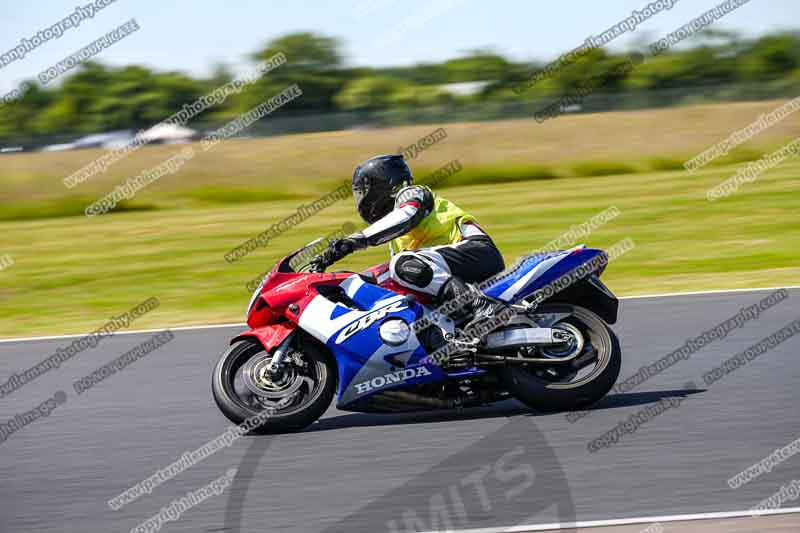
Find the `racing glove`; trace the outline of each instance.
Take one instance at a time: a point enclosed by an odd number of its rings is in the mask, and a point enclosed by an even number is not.
[[[330,242],[328,248],[323,255],[323,259],[326,264],[331,265],[357,250],[362,249],[367,247],[367,238],[361,233],[356,233],[341,239],[337,239]]]

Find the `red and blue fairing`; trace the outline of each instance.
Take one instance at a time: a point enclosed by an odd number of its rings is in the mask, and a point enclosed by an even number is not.
[[[410,298],[369,282],[355,273],[337,284],[339,294],[334,296],[330,288],[321,290],[317,287],[318,292],[328,292],[325,296],[318,294],[306,306],[299,320],[300,327],[325,344],[336,358],[339,371],[338,407],[345,408],[364,403],[372,394],[390,389],[441,380],[447,376],[438,365],[421,362],[428,354],[411,328],[414,322],[426,313],[426,309],[414,299]],[[388,320],[400,320],[409,326],[408,337],[403,343],[391,345],[380,338],[379,327]]]
[[[429,297],[413,293],[390,279],[385,264],[362,274],[347,272],[323,273],[296,272],[289,263],[302,249],[284,259],[267,275],[251,301],[248,313],[248,324],[252,329],[236,338],[250,337],[258,340],[270,353],[299,327],[325,345],[336,359],[338,371],[338,408],[352,410],[369,410],[369,399],[378,393],[424,384],[485,374],[484,370],[472,368],[449,374],[431,360],[411,326],[423,316],[430,317]],[[511,304],[522,300],[569,274],[583,271],[584,278],[576,278],[570,286],[561,288],[558,294],[586,297],[586,306],[605,314],[604,318],[611,323],[616,319],[616,300],[597,278],[605,266],[608,257],[600,250],[577,247],[571,250],[531,256],[523,259],[515,268],[482,287],[486,295]],[[390,343],[381,337],[380,328],[388,321],[400,321],[408,326],[407,338]]]

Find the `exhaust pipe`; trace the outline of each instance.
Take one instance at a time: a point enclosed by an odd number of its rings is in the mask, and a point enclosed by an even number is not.
[[[560,344],[568,341],[570,339],[565,337],[562,331],[551,328],[530,327],[528,328],[504,329],[489,334],[486,339],[486,347],[489,349],[497,349],[516,348],[533,345],[545,345]]]

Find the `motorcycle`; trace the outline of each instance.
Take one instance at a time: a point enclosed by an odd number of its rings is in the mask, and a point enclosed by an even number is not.
[[[361,272],[329,272],[323,255],[313,255],[323,240],[319,239],[285,257],[265,277],[253,294],[247,312],[248,330],[233,338],[213,371],[212,388],[216,403],[227,419],[239,424],[268,410],[270,414],[253,433],[275,433],[301,430],[320,418],[337,395],[337,409],[361,412],[403,412],[437,409],[462,409],[514,398],[535,409],[547,411],[580,409],[600,400],[613,387],[621,368],[620,342],[608,325],[617,322],[618,300],[599,279],[609,260],[604,252],[581,245],[568,250],[526,256],[516,266],[478,286],[488,298],[506,304],[502,323],[487,323],[487,319],[460,324],[432,306],[429,296],[399,285],[389,277],[388,262]]]

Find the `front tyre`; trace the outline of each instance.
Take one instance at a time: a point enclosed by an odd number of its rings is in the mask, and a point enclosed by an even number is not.
[[[212,377],[212,391],[216,404],[225,416],[237,425],[269,408],[271,413],[264,424],[251,432],[260,434],[289,432],[303,429],[318,419],[328,408],[335,394],[337,371],[334,359],[325,349],[312,342],[299,343],[296,336],[279,375],[271,376],[265,370],[272,358],[258,341],[247,339],[235,342],[221,357],[214,370]]]
[[[534,316],[550,315],[562,317],[549,327],[573,333],[581,341],[571,346],[580,348],[580,354],[570,364],[510,364],[499,371],[501,379],[513,396],[530,407],[545,411],[580,409],[601,399],[611,390],[619,375],[621,364],[621,351],[618,339],[612,330],[594,313],[582,307],[566,304],[544,304],[537,309]],[[552,349],[539,348],[538,357],[557,357],[564,355]]]

